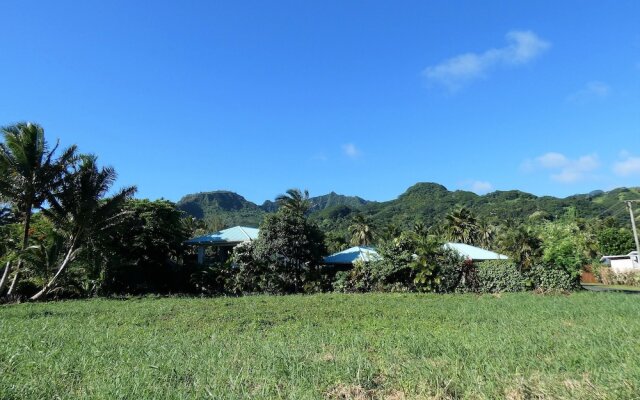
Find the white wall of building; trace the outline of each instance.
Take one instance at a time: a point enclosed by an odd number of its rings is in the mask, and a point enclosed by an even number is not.
[[[630,257],[625,259],[613,259],[610,261],[612,270],[616,273],[623,273],[633,271],[640,271],[640,266],[634,263]]]

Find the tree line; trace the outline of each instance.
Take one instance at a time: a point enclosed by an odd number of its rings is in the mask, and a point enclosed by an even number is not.
[[[476,217],[468,208],[460,207],[449,213],[443,220],[429,226],[419,219],[410,227],[376,226],[365,212],[352,215],[346,231],[324,230],[310,215],[311,202],[307,191],[292,189],[277,198],[278,211],[264,217],[258,240],[236,248],[229,261],[202,267],[189,261],[191,249],[184,247],[184,240],[207,231],[203,222],[187,216],[167,200],[134,199],[135,186],[114,190],[117,174],[112,167],[100,166],[96,155],[79,153],[77,146],[61,147],[59,142],[49,143],[41,126],[31,123],[21,123],[2,128],[0,148],[0,263],[0,295],[5,301],[18,298],[71,297],[140,293],[197,293],[201,294],[288,293],[333,290],[337,287],[401,288],[408,290],[441,291],[445,282],[471,282],[475,271],[452,253],[442,250],[442,244],[447,241],[466,243],[501,252],[510,256],[517,271],[526,272],[540,265],[553,265],[575,278],[585,264],[593,263],[600,254],[624,254],[632,248],[631,232],[611,219],[583,219],[570,207],[561,218],[550,219],[543,213],[533,213],[526,222],[502,221]],[[328,253],[342,250],[351,245],[377,246],[384,260],[372,266],[357,266],[349,279],[345,273],[322,267],[322,257]]]

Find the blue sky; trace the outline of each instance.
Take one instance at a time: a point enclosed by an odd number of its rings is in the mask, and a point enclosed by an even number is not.
[[[352,1],[284,2],[208,1],[55,1],[6,0],[0,3],[3,24],[0,39],[0,125],[27,120],[43,124],[50,140],[59,138],[63,144],[77,143],[82,151],[97,153],[101,161],[118,169],[120,185],[137,184],[140,197],[178,199],[184,194],[218,189],[234,190],[257,203],[271,198],[291,187],[308,188],[313,196],[333,191],[374,200],[391,200],[417,181],[434,181],[453,189],[486,191],[515,189],[556,196],[640,184],[640,1],[536,1],[524,2],[484,1]]]

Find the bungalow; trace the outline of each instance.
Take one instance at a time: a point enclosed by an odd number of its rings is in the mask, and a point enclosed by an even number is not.
[[[356,246],[328,256],[323,259],[324,264],[339,267],[348,267],[352,266],[354,262],[359,261],[366,262],[379,260],[381,257],[373,247]]]
[[[223,258],[228,256],[232,249],[238,244],[255,240],[258,236],[259,229],[248,227],[236,226],[220,231],[191,239],[185,242],[186,245],[190,245],[197,246],[198,264],[204,264],[206,249],[216,249]]]
[[[377,251],[372,247],[353,247],[348,249],[331,255],[324,258],[324,264],[340,267],[348,267],[352,266],[354,262],[358,260],[366,262],[380,259],[381,257]],[[471,261],[502,260],[508,260],[507,256],[471,245],[459,243],[446,242],[443,247],[454,251],[464,258]]]
[[[640,263],[639,256],[637,251],[633,251],[626,255],[617,255],[603,256],[600,261],[611,268],[613,272],[618,273],[622,273],[636,271],[640,271]]]

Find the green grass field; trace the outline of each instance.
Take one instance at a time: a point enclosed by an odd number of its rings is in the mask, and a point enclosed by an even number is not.
[[[212,299],[150,298],[123,300],[91,300],[0,306],[0,399],[166,399],[225,398],[351,399],[564,398],[640,398],[640,296],[585,292],[569,295],[538,295],[527,293],[496,296],[390,294],[223,298]]]

